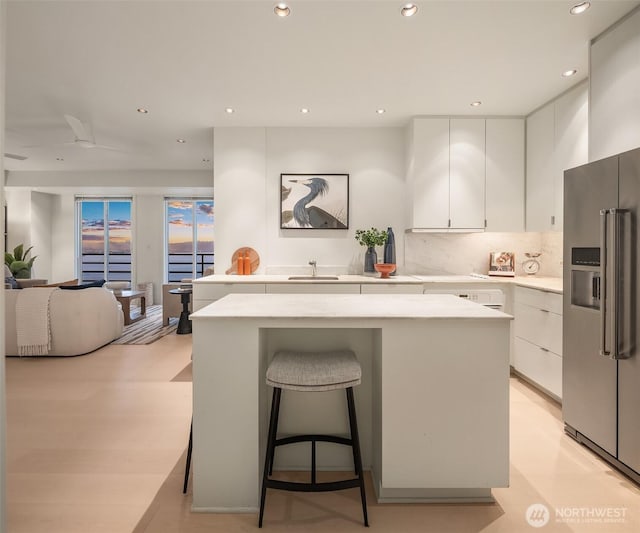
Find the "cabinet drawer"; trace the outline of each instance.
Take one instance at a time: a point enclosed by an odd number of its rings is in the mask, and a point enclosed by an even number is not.
[[[361,294],[423,294],[423,289],[422,284],[411,284],[389,283],[379,282],[381,283],[369,284],[361,284]]]
[[[514,368],[519,372],[532,381],[561,399],[562,397],[562,358],[552,352],[543,349],[517,336],[514,340]]]
[[[516,301],[514,308],[514,334],[532,343],[556,353],[558,355],[562,355],[562,316],[558,314],[520,303]]]
[[[200,300],[210,302],[215,301],[229,294],[235,293],[256,294],[265,293],[265,283],[218,283],[204,284],[193,284],[193,291],[194,301]]]
[[[560,294],[539,290],[520,287],[515,287],[515,303],[522,303],[561,315],[562,313],[562,301],[563,296]]]
[[[360,294],[360,284],[338,283],[270,283],[266,285],[266,292],[272,294]]]

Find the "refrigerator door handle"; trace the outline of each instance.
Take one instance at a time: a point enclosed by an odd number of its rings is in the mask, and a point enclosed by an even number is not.
[[[609,281],[608,276],[608,217],[609,209],[600,209],[600,268],[601,290],[600,319],[600,348],[599,352],[601,356],[610,357],[611,353],[607,348],[608,317],[607,310]]]
[[[612,233],[611,246],[612,250],[610,271],[611,275],[611,280],[610,299],[611,303],[610,314],[610,324],[611,352],[609,357],[613,359],[620,359],[619,342],[619,326],[618,322],[619,316],[619,307],[618,303],[619,291],[619,267],[620,245],[619,235],[620,233],[620,210],[614,208],[609,210],[610,216],[612,220]]]
[[[620,348],[619,337],[619,285],[620,227],[621,217],[625,210],[613,208],[600,210],[600,231],[601,235],[600,268],[600,288],[601,294],[600,317],[600,355],[616,360],[623,358]],[[611,218],[612,224],[608,224]]]

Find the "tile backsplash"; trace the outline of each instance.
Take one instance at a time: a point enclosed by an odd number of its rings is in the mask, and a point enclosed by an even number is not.
[[[539,262],[541,266],[537,276],[562,277],[562,232],[538,232],[508,233],[484,232],[485,233],[405,233],[405,262],[403,274],[442,275],[446,274],[465,275],[473,272],[486,274],[488,270],[489,253],[493,251],[507,251],[515,253],[516,263],[516,275],[525,275],[522,264],[527,259],[524,252],[540,252]]]

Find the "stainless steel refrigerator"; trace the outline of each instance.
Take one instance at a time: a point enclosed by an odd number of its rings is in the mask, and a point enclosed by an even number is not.
[[[563,415],[566,433],[590,448],[640,484],[640,355],[638,347],[638,333],[640,329],[638,248],[639,242],[638,217],[640,213],[640,148],[565,171],[564,176],[564,256],[563,353]]]

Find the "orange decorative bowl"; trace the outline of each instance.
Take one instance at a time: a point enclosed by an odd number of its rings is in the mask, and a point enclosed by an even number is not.
[[[394,272],[396,268],[396,263],[375,263],[374,266],[375,270],[381,274],[381,278],[389,278],[390,273]]]

